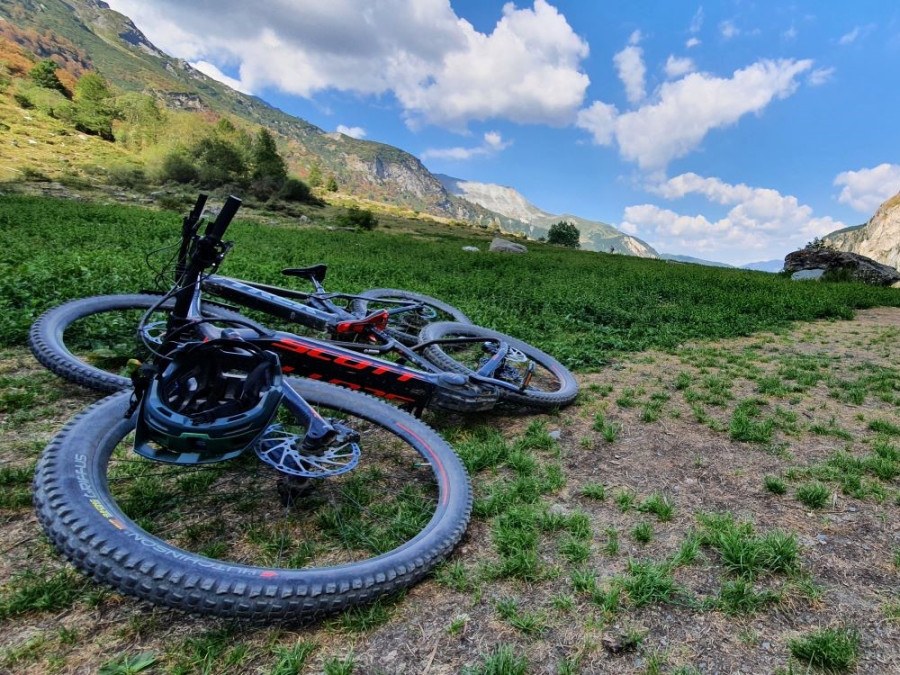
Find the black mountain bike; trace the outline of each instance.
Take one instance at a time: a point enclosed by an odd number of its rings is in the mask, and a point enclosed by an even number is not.
[[[326,292],[323,286],[326,270],[324,265],[284,270],[285,274],[308,280],[315,288],[309,293],[207,273],[216,269],[231,246],[217,241],[218,255],[198,277],[192,289],[184,286],[191,255],[200,241],[198,234],[206,198],[202,195],[184,223],[175,270],[183,299],[189,291],[195,295],[193,320],[228,321],[246,338],[280,355],[285,372],[364,391],[420,411],[428,404],[459,411],[488,410],[501,401],[546,410],[570,404],[577,394],[577,383],[569,371],[551,356],[515,338],[470,324],[464,313],[436,299],[395,289],[377,289],[356,295]],[[130,379],[120,373],[123,362],[138,354],[134,327],[142,315],[141,343],[160,345],[170,328],[172,314],[186,318],[188,299],[180,309],[172,292],[166,296],[141,295],[101,296],[71,301],[47,312],[32,325],[29,342],[36,359],[60,376],[96,390],[110,392],[130,387]],[[262,314],[269,320],[317,331],[315,336],[266,329],[226,306],[205,300],[209,296]],[[178,339],[196,339],[196,333],[184,329]]]
[[[419,419],[387,402],[312,379],[285,378],[284,396],[273,423],[254,447],[234,459],[213,463],[159,462],[132,452],[135,417],[130,391],[119,392],[101,400],[70,421],[45,450],[34,474],[34,500],[39,520],[55,546],[81,570],[127,594],[186,611],[256,620],[302,620],[365,602],[416,582],[453,548],[465,531],[471,510],[471,494],[465,468],[447,443]],[[375,364],[353,351],[269,331],[232,315],[224,328],[200,310],[201,278],[218,265],[229,248],[221,239],[240,202],[230,199],[203,236],[192,240],[180,281],[167,298],[156,298],[159,306],[173,305],[163,332],[142,331],[157,365],[188,339],[209,340],[226,337],[276,351],[287,363],[311,362],[329,376],[347,370],[363,374],[352,386],[387,381],[386,391],[423,401],[445,389],[465,389],[443,374],[411,372],[391,363]]]

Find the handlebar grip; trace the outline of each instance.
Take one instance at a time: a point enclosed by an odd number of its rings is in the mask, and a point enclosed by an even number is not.
[[[214,222],[207,226],[205,234],[213,239],[220,240],[224,235],[231,221],[242,204],[242,200],[233,196],[229,196],[226,201]]]
[[[195,205],[188,216],[188,221],[192,224],[197,222],[200,218],[208,198],[206,194],[201,194],[198,195]]]

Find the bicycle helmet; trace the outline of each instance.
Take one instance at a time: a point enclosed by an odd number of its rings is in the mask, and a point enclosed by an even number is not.
[[[186,464],[218,462],[236,457],[258,440],[273,419],[283,395],[281,370],[278,356],[246,341],[230,339],[217,339],[212,341],[189,343],[171,353],[169,363],[153,378],[141,400],[135,432],[135,451],[146,458],[169,463]]]

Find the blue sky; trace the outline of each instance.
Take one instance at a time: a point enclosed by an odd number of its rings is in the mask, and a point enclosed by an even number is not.
[[[656,1],[544,0],[505,3],[488,0],[197,0],[107,0],[111,7],[131,17],[158,47],[209,74],[324,129],[397,146],[419,157],[431,171],[463,179],[512,186],[542,210],[603,221],[641,238],[659,250],[736,264],[780,258],[817,236],[868,220],[880,203],[900,190],[900,4],[892,0],[795,0]]]

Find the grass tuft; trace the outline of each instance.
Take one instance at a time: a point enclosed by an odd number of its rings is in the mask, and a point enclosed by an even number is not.
[[[797,487],[795,494],[796,499],[812,509],[820,509],[826,505],[831,495],[831,491],[821,482],[816,481],[805,483]]]
[[[804,637],[789,640],[789,648],[793,657],[805,665],[833,673],[848,672],[856,663],[858,658],[860,635],[855,629],[843,627],[821,629],[813,632]]]

